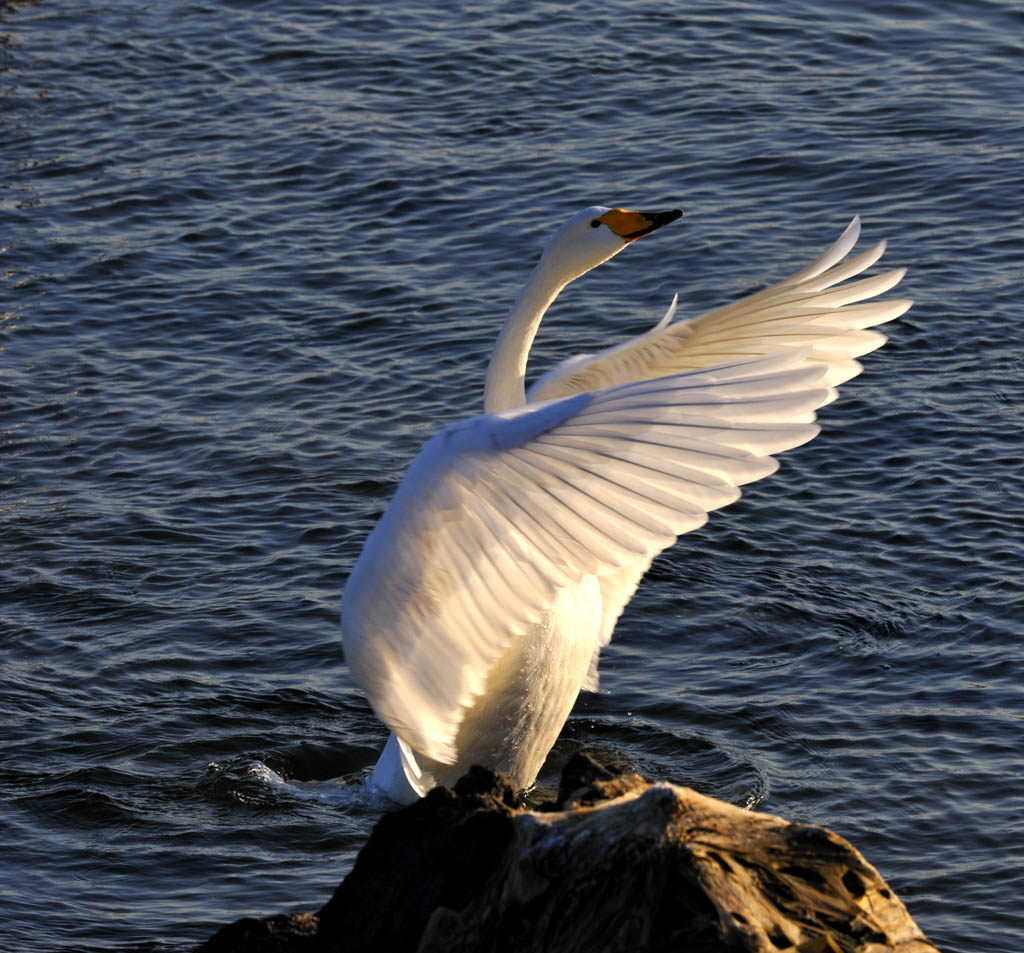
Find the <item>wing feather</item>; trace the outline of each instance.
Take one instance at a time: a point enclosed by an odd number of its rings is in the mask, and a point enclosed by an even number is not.
[[[592,444],[582,443],[570,439],[551,446],[549,453],[593,473],[603,467],[614,468],[617,483],[628,480],[623,489],[641,493],[653,503],[671,507],[683,498],[707,511],[734,501],[739,495],[735,486],[712,473],[679,463],[674,459],[673,448],[667,446],[661,458],[638,448],[632,448],[630,460],[624,459],[612,452],[595,448]],[[544,449],[548,446],[546,442],[538,439],[537,446]]]
[[[586,574],[597,576],[606,604],[595,646],[609,638],[614,622],[654,555],[681,534],[704,524],[709,511],[737,499],[740,485],[772,473],[777,464],[769,455],[813,438],[813,410],[831,397],[821,368],[806,364],[805,352],[792,348],[785,354],[636,382],[461,422],[439,433],[418,455],[368,542],[345,587],[342,612],[346,659],[378,715],[408,747],[446,764],[456,760],[454,741],[463,713],[483,691],[491,668],[515,638],[543,620],[559,589],[579,585]]]
[[[904,278],[903,268],[851,281],[880,260],[886,249],[883,241],[844,262],[860,235],[860,219],[855,218],[836,242],[811,264],[772,286],[690,320],[675,320],[677,296],[662,319],[652,330],[593,355],[579,355],[557,366],[538,380],[527,394],[530,401],[547,400],[625,383],[771,355],[784,350],[802,350],[802,363],[825,365],[825,381],[831,388],[859,374],[862,368],[855,359],[884,344],[884,335],[867,329],[896,319],[910,307],[911,301],[903,299],[865,302],[891,290]]]

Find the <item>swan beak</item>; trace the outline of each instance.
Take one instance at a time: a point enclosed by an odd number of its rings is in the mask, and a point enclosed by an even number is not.
[[[633,241],[679,218],[684,214],[682,210],[677,209],[657,212],[638,212],[618,208],[612,209],[600,216],[598,220],[607,226],[626,243]]]

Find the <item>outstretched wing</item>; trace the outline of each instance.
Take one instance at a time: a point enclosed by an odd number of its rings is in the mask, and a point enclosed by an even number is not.
[[[841,265],[856,243],[860,232],[859,218],[855,217],[839,239],[817,260],[794,275],[759,292],[690,320],[675,321],[676,298],[663,319],[650,331],[593,355],[582,355],[569,359],[542,376],[528,392],[529,401],[547,400],[606,387],[769,354],[788,347],[808,349],[806,361],[827,366],[826,382],[832,387],[859,374],[862,366],[854,359],[881,346],[887,338],[869,328],[893,320],[910,308],[910,300],[866,301],[895,287],[906,272],[900,269],[862,280],[849,281],[876,263],[885,251],[884,241]]]
[[[831,397],[823,364],[808,364],[806,351],[788,349],[779,355],[628,384],[497,414],[487,414],[450,426],[429,442],[413,464],[370,538],[345,587],[341,617],[347,662],[379,716],[407,745],[446,764],[455,760],[454,739],[464,711],[482,693],[490,668],[514,639],[543,618],[560,588],[577,585],[585,574],[594,574],[619,591],[618,577],[633,577],[624,601],[655,554],[707,520],[707,512],[737,499],[739,486],[770,474],[778,465],[770,455],[805,442],[817,434],[813,411]]]

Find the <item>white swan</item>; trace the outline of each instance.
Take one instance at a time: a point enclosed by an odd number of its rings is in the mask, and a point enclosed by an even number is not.
[[[771,474],[778,465],[769,455],[802,444],[817,434],[813,410],[835,398],[834,386],[860,373],[855,358],[880,346],[886,338],[867,328],[896,318],[911,305],[905,300],[859,303],[895,287],[904,271],[848,282],[881,258],[884,242],[840,265],[859,237],[857,218],[817,261],[776,285],[690,321],[673,321],[677,300],[653,330],[595,355],[572,358],[541,378],[527,395],[523,386],[527,355],[542,316],[563,287],[640,237],[679,217],[682,212],[643,213],[593,206],[573,216],[552,238],[501,330],[485,381],[485,414],[451,425],[429,441],[412,465],[356,563],[343,593],[342,626],[346,660],[378,716],[393,731],[371,778],[393,801],[410,804],[436,783],[453,784],[474,762],[505,770],[521,788],[532,784],[581,690],[596,688],[599,652],[655,554],[707,520],[707,512],[738,499],[738,486]]]

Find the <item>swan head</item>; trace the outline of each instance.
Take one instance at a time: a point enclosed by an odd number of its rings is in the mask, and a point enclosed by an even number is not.
[[[681,209],[658,212],[641,212],[597,206],[592,206],[577,213],[559,228],[546,247],[541,258],[541,266],[554,272],[562,284],[566,284],[612,257],[633,241],[682,216]]]
[[[592,206],[577,213],[558,229],[545,248],[533,273],[505,320],[488,369],[484,403],[486,412],[498,412],[521,406],[526,402],[525,371],[529,350],[542,317],[559,292],[570,282],[612,257],[633,241],[680,217],[683,211],[638,212],[615,208]]]

